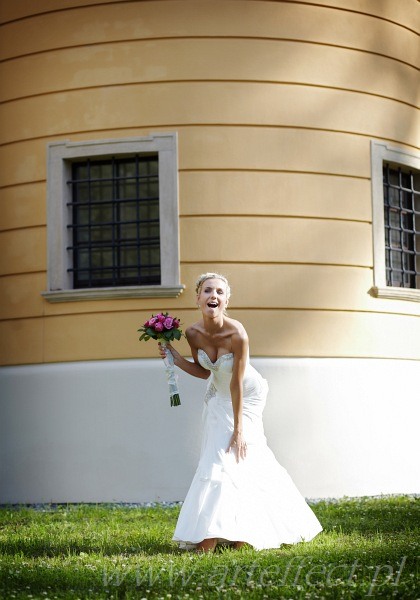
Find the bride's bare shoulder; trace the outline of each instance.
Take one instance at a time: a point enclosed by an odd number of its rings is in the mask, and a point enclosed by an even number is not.
[[[233,331],[230,337],[230,342],[232,351],[237,359],[245,359],[248,353],[249,341],[247,333],[244,326],[239,321],[233,320],[232,327]]]
[[[242,323],[234,319],[230,319],[230,325],[232,329],[232,335],[236,337],[235,338],[244,340],[248,340],[248,336],[245,328]]]
[[[185,331],[185,334],[189,342],[194,342],[199,334],[201,333],[202,329],[202,324],[199,323],[201,322],[197,322],[187,327]]]

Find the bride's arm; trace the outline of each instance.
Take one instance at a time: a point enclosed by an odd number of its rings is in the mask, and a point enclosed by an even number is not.
[[[191,348],[193,359],[194,357],[194,362],[186,360],[170,343],[166,344],[173,356],[175,365],[187,373],[198,378],[208,379],[210,372],[209,370],[203,368],[198,362],[197,351],[191,339],[188,328],[185,333],[188,342]],[[161,345],[159,343],[159,349],[161,357],[165,358],[165,353]]]
[[[248,338],[245,332],[239,333],[232,335],[232,348],[234,356],[234,360],[233,369],[230,387],[234,419],[234,429],[227,452],[233,448],[236,453],[236,460],[239,461],[239,458],[245,458],[246,454],[246,443],[243,437],[243,425],[242,421],[243,403],[243,380],[245,371],[248,352]]]

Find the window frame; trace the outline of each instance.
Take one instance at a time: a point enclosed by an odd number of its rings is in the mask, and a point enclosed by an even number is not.
[[[373,243],[373,274],[374,284],[369,291],[373,297],[420,302],[420,289],[388,286],[386,279],[385,230],[383,183],[383,168],[384,162],[396,167],[405,167],[420,170],[420,155],[412,153],[402,149],[391,147],[384,143],[371,140],[371,163],[372,175],[371,179],[372,189],[372,221]]]
[[[179,232],[177,133],[157,133],[142,137],[73,142],[68,140],[48,143],[47,148],[47,281],[48,289],[41,294],[48,302],[58,302],[105,299],[155,297],[177,297],[186,287],[180,283]],[[70,252],[66,250],[71,233],[66,226],[72,222],[71,206],[67,206],[67,202],[71,202],[71,188],[67,183],[71,178],[72,163],[88,158],[93,159],[107,158],[113,156],[120,158],[141,153],[158,153],[159,169],[160,252],[161,260],[161,284],[157,285],[79,288],[72,288],[72,274],[66,270],[71,267],[72,258]]]

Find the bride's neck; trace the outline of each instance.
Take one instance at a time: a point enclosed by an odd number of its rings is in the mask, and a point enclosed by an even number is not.
[[[217,334],[222,332],[224,325],[224,320],[223,315],[214,319],[210,318],[203,314],[203,322],[205,331],[211,335]]]

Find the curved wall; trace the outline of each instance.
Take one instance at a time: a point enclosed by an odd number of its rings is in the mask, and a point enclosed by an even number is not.
[[[115,497],[106,489],[106,470],[96,482],[90,480],[88,465],[69,491],[58,474],[54,484],[40,489],[35,474],[42,474],[42,457],[50,452],[82,465],[76,445],[63,449],[56,435],[46,447],[42,433],[31,438],[35,465],[27,461],[18,411],[30,401],[30,386],[21,386],[22,376],[44,382],[47,401],[38,390],[30,410],[47,410],[45,403],[55,400],[60,420],[66,416],[69,402],[79,407],[75,383],[83,369],[90,369],[88,414],[90,420],[111,392],[116,402],[101,418],[105,429],[113,420],[121,393],[128,359],[156,357],[154,345],[138,343],[136,329],[158,307],[177,314],[186,325],[196,318],[193,283],[200,272],[217,269],[229,276],[233,290],[230,314],[244,323],[251,339],[251,351],[273,384],[268,409],[269,441],[279,458],[284,458],[306,496],[419,491],[412,469],[404,469],[398,479],[386,475],[390,462],[390,440],[379,433],[392,430],[395,465],[417,450],[407,432],[418,417],[417,397],[420,354],[420,303],[376,298],[369,294],[373,279],[370,141],[374,139],[413,153],[420,140],[418,61],[420,9],[417,1],[373,0],[263,1],[243,0],[158,0],[143,2],[92,0],[26,0],[1,3],[0,114],[1,118],[0,231],[0,335],[4,415],[8,433],[4,439],[3,498],[26,501],[49,497],[77,500]],[[187,286],[182,296],[156,305],[156,299],[49,303],[40,295],[46,288],[46,148],[47,142],[93,140],[147,135],[156,132],[178,132],[181,260],[181,282]],[[162,402],[160,388],[148,389],[149,361],[134,362],[138,368],[138,391],[141,402]],[[190,474],[186,465],[178,488],[169,469],[161,471],[165,499],[178,498]],[[94,463],[114,457],[113,441],[103,445],[100,426],[93,434]],[[126,480],[119,487],[119,500],[159,495],[152,483],[140,493]],[[143,453],[136,436],[152,444],[151,434],[144,422],[126,434],[134,453]],[[197,412],[195,408],[182,419],[182,434],[196,448]],[[301,419],[305,436],[284,437],[283,418]],[[369,429],[362,424],[365,409],[379,449],[369,461]],[[107,390],[99,380],[109,367],[117,375]],[[60,425],[55,421],[56,432],[72,431],[77,438],[77,422]],[[398,397],[398,385],[386,381],[387,372],[404,384],[404,400]],[[316,455],[309,479],[303,458]],[[354,434],[352,445],[337,442],[337,427],[345,439]],[[146,480],[151,472],[141,463],[138,476]],[[186,394],[196,391],[196,382],[184,383]],[[348,419],[353,397],[356,418]],[[404,412],[396,422],[391,407]],[[123,460],[125,450],[118,448],[116,462]],[[32,472],[33,484],[20,485]],[[13,464],[19,472],[16,480],[11,474]],[[156,459],[165,463],[163,448]],[[322,427],[316,414],[325,416]],[[184,341],[179,349],[189,353]]]
[[[171,409],[160,362],[150,359],[137,360],[95,361],[0,368],[0,457],[0,502],[130,502],[183,500],[194,475],[201,444],[200,419],[205,382],[180,374],[181,406]],[[412,398],[407,394],[399,398],[397,411],[394,399],[399,394],[402,380],[416,379],[416,364],[412,361],[390,361],[354,359],[257,359],[251,362],[269,381],[270,391],[264,417],[267,442],[279,461],[288,471],[301,493],[308,498],[372,495],[394,493],[418,493],[420,484],[417,460],[418,418],[414,418]]]
[[[282,356],[330,356],[420,358],[419,304],[370,298],[368,292],[372,284],[372,244],[369,142],[374,137],[410,150],[418,144],[418,36],[415,32],[419,17],[417,2],[380,2],[347,0],[332,3],[207,1],[101,2],[87,5],[74,1],[63,2],[3,4],[1,87],[2,134],[1,257],[3,364],[13,364],[154,356],[151,346],[139,346],[135,333],[138,323],[156,307],[153,299],[50,304],[39,296],[46,287],[45,143],[64,139],[79,140],[146,135],[157,130],[179,132],[181,277],[187,291],[164,307],[179,314],[186,323],[194,319],[192,283],[200,271],[216,268],[230,275],[234,292],[231,315],[247,323],[255,355]],[[415,332],[410,348],[399,342]],[[266,329],[274,331],[267,344]],[[313,339],[323,339],[315,348]]]

